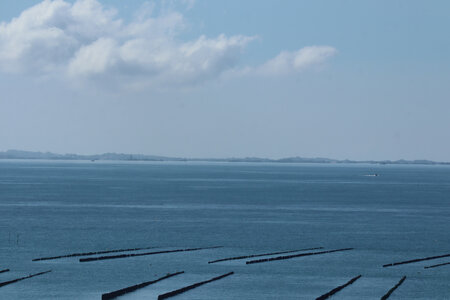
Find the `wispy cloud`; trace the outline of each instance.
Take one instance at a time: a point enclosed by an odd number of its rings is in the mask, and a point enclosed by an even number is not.
[[[63,76],[76,80],[108,80],[127,85],[151,86],[162,85],[192,85],[219,77],[223,73],[236,68],[245,48],[256,37],[241,35],[228,36],[222,35],[212,38],[201,36],[193,40],[183,42],[176,38],[186,28],[186,21],[181,13],[169,10],[157,15],[148,5],[128,23],[120,18],[115,10],[104,6],[96,0],[78,0],[72,3],[61,0],[46,0],[22,12],[20,16],[9,22],[0,24],[0,71],[8,72]],[[277,75],[300,71],[311,65],[321,63],[336,53],[334,48],[326,46],[304,47],[296,52],[284,52],[260,66],[252,69],[251,73],[261,73],[271,75]],[[194,1],[186,1],[189,8],[193,5]]]
[[[272,75],[288,74],[302,71],[310,66],[320,64],[324,62],[329,58],[333,56],[337,53],[336,49],[330,46],[307,46],[297,51],[291,52],[286,51],[282,52],[274,58],[268,61],[256,69],[256,72],[263,74]]]

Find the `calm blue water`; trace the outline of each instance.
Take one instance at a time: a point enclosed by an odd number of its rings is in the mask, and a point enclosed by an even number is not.
[[[450,266],[428,269],[424,266],[450,261],[450,258],[386,268],[380,266],[391,262],[450,253],[450,166],[319,165],[315,164],[149,163],[20,161],[0,161],[0,269],[9,268],[12,272],[0,274],[0,282],[50,269],[52,273],[0,288],[0,299],[100,299],[101,294],[181,270],[186,273],[124,296],[120,299],[155,299],[159,294],[231,271],[234,275],[183,294],[173,299],[314,299],[361,273],[363,277],[336,295],[334,299],[379,299],[405,274],[408,279],[389,299],[450,299]],[[99,250],[140,247],[153,246],[161,250],[192,247],[225,246],[219,249],[82,263],[74,258],[32,263],[33,258]],[[245,259],[208,265],[209,260],[232,256],[306,248],[320,246],[330,249],[354,247],[353,251],[305,257],[245,266]],[[378,172],[378,177],[364,176]]]

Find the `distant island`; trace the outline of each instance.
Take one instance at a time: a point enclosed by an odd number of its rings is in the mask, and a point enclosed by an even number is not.
[[[109,153],[90,155],[66,154],[57,154],[49,152],[37,152],[17,150],[8,150],[0,153],[0,159],[34,159],[57,160],[87,160],[94,161],[98,160],[119,161],[164,161],[179,162],[186,161],[225,162],[252,162],[275,163],[327,163],[340,164],[344,163],[359,164],[363,163],[374,164],[404,164],[439,165],[450,165],[450,162],[437,162],[429,160],[384,160],[380,161],[370,160],[363,161],[347,160],[341,160],[325,158],[314,158],[292,157],[277,159],[260,158],[256,157],[234,158],[183,158],[159,156],[138,154]]]

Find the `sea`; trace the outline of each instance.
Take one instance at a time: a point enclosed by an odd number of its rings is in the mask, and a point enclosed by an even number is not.
[[[155,162],[0,160],[0,270],[11,270],[0,274],[0,299],[101,299],[103,294],[141,283],[155,280],[169,273],[185,272],[125,294],[120,299],[156,299],[159,295],[231,272],[230,276],[202,285],[178,295],[172,299],[315,299],[361,275],[358,279],[333,295],[332,299],[380,299],[406,275],[404,282],[390,295],[389,299],[450,299],[450,264],[428,269],[424,267],[450,262],[450,256],[388,267],[382,265],[416,259],[450,254],[450,166],[440,165],[318,164],[201,162]],[[37,258],[81,253],[145,247],[152,249],[38,261],[32,261]],[[346,248],[351,250],[293,257],[246,265],[250,260],[333,250]],[[80,262],[79,258],[158,252],[150,255],[131,256],[114,259]],[[207,262],[224,258],[291,251],[297,252],[211,263]],[[2,286],[1,283],[48,270],[52,272]],[[166,251],[213,247],[219,248],[172,252]],[[317,247],[322,250],[303,250]]]

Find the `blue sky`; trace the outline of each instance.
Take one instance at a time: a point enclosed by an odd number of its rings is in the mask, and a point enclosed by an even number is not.
[[[303,156],[360,159],[429,159],[450,161],[449,81],[450,77],[450,4],[446,1],[171,1],[158,2],[127,1],[1,1],[0,7],[0,87],[3,92],[0,101],[0,150],[15,149],[81,153],[124,152],[195,157],[262,156],[267,157]]]

